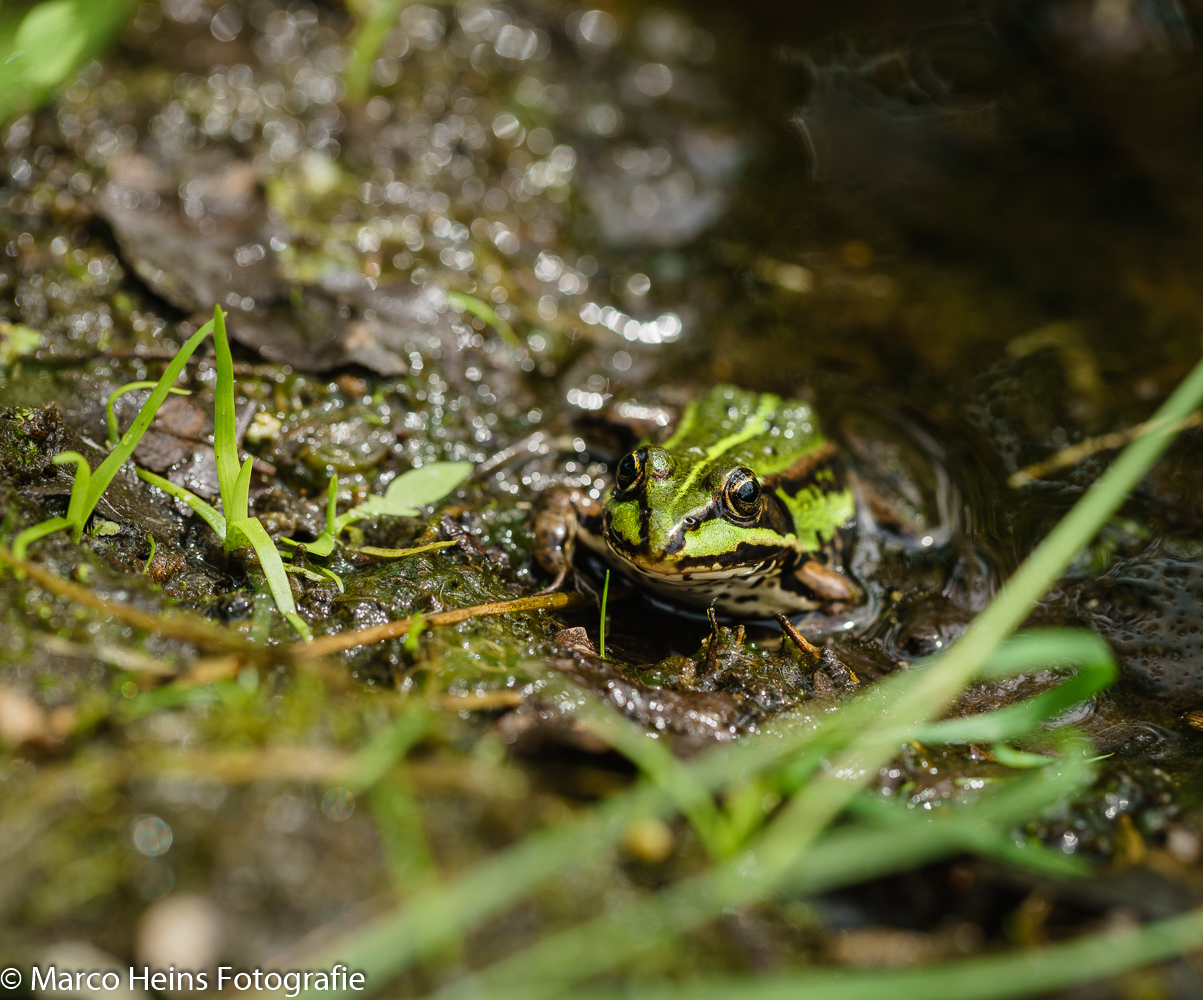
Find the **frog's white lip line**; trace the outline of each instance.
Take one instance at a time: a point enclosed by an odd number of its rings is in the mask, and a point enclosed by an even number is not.
[[[687,570],[669,569],[660,569],[648,566],[635,561],[612,545],[608,545],[609,552],[622,563],[647,578],[668,583],[700,582],[732,579],[759,575],[769,571],[771,560],[754,563],[723,566],[714,565],[710,568],[700,567],[692,567]]]

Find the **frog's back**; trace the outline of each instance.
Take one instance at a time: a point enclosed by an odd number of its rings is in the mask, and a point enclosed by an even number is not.
[[[752,468],[763,476],[784,476],[802,459],[831,449],[818,427],[811,406],[797,401],[786,401],[774,394],[752,392],[728,385],[718,385],[686,408],[674,433],[664,445],[666,449],[699,462],[712,461],[720,455],[726,460]]]

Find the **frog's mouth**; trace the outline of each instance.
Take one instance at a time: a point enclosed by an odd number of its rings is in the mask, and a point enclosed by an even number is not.
[[[729,552],[712,557],[659,555],[647,551],[631,549],[612,538],[606,538],[606,554],[611,556],[625,569],[629,569],[644,577],[663,583],[692,583],[764,576],[779,569],[788,554],[778,547],[751,543],[742,543]]]

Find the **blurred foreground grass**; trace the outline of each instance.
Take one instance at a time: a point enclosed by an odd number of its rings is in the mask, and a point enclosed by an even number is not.
[[[103,53],[118,36],[132,9],[132,0],[46,0],[33,4],[7,3],[0,7],[0,123],[35,107],[85,63]]]

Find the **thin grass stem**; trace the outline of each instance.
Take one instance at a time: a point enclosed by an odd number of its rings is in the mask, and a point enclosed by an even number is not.
[[[600,658],[604,660],[606,657],[605,647],[606,629],[606,615],[608,596],[608,590],[610,578],[610,570],[606,569],[602,595],[600,605],[599,642],[599,650]]]
[[[222,513],[195,494],[185,488],[166,479],[139,467],[135,471],[139,478],[165,492],[188,505],[218,536],[224,543],[227,535],[227,522]]]
[[[827,970],[798,974],[778,974],[748,978],[725,977],[702,982],[679,984],[633,983],[624,988],[575,991],[575,1000],[799,1000],[881,1000],[930,1000],[935,997],[959,1000],[1001,1000],[1050,994],[1075,985],[1093,982],[1203,947],[1203,909],[1195,909],[1179,915],[1155,921],[1140,927],[1092,934],[1071,942],[1016,954],[986,956],[914,968],[876,971]]]

